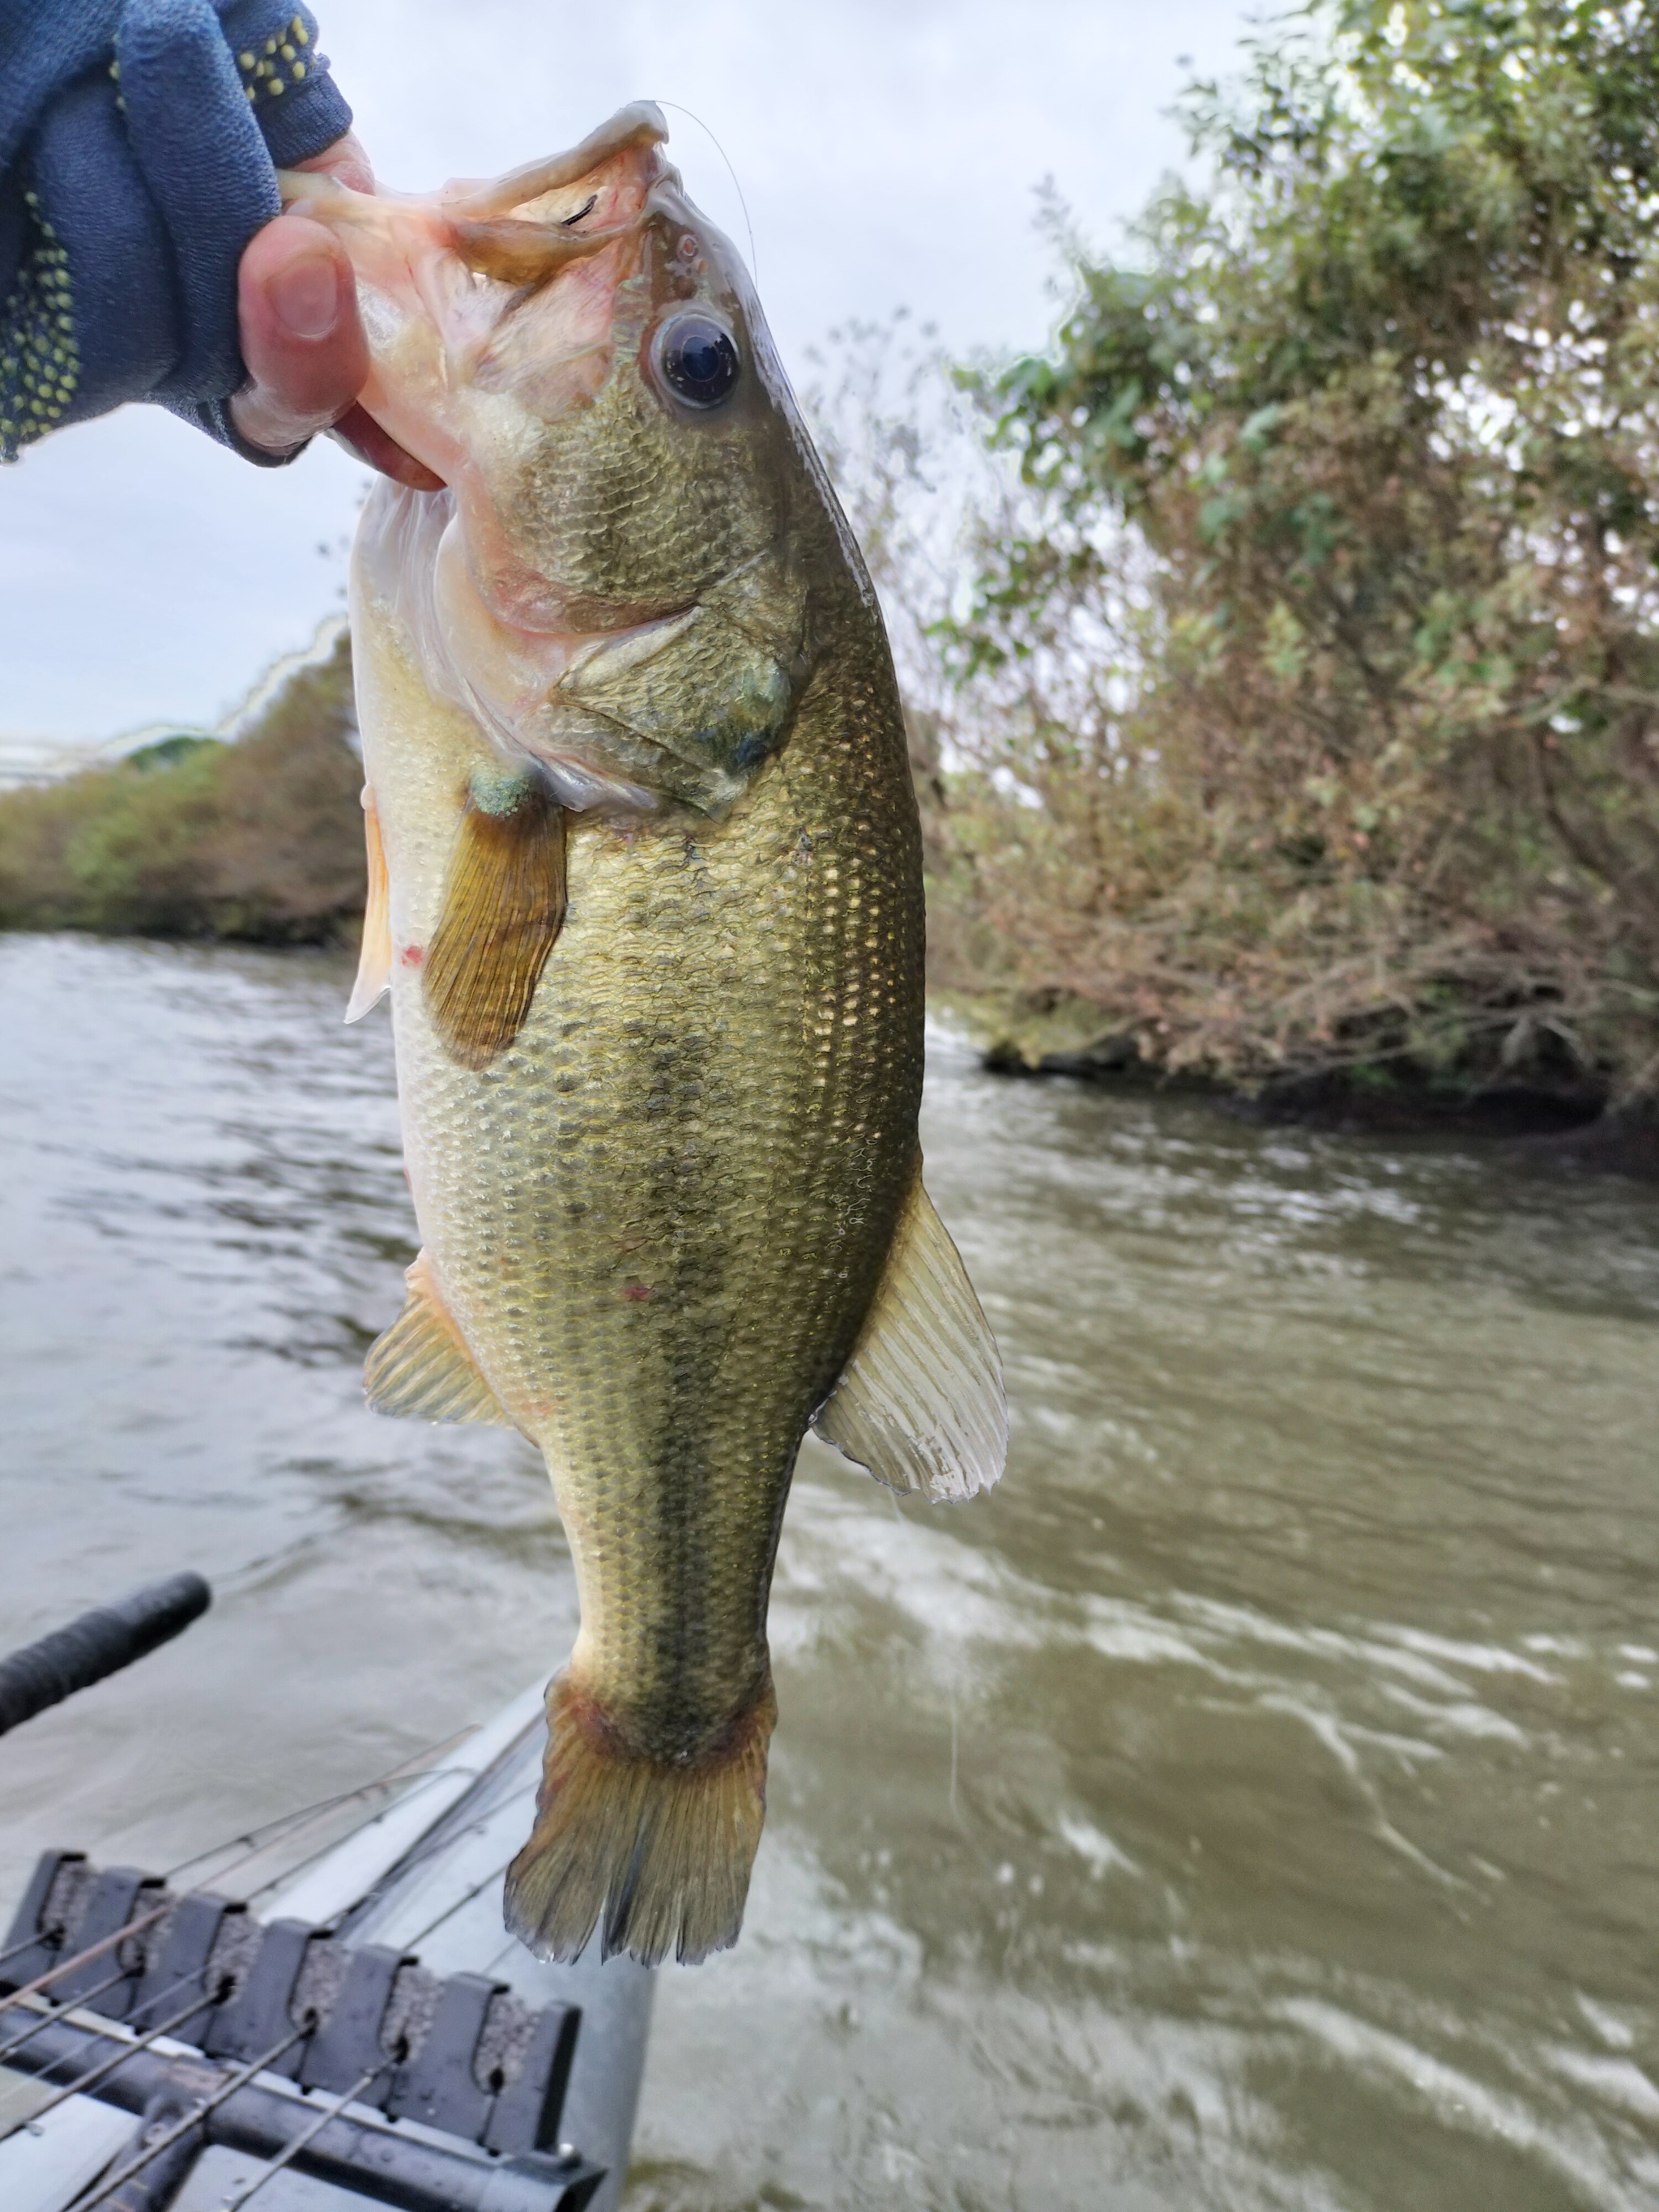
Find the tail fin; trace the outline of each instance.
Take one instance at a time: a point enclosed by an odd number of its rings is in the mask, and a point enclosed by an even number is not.
[[[549,1741],[535,1831],[507,1873],[506,1925],[544,1960],[571,1960],[581,1953],[603,1917],[602,1956],[627,1952],[653,1966],[672,1953],[684,1964],[733,1944],[740,1929],[751,1866],[763,1821],[767,1750],[777,1713],[771,1684],[709,1756],[686,1764],[644,1759],[625,1747],[617,1729],[566,1674],[549,1686]]]

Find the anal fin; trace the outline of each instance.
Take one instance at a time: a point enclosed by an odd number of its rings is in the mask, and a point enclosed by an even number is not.
[[[918,1493],[933,1502],[964,1498],[997,1482],[1006,1459],[1008,1419],[1000,1363],[994,1340],[957,1249],[926,1192],[918,1172],[901,1217],[884,1275],[851,1358],[811,1424],[818,1435],[896,1492]]]
[[[365,1391],[369,1407],[378,1413],[440,1422],[473,1422],[514,1426],[479,1370],[433,1283],[429,1265],[422,1251],[406,1272],[407,1297],[399,1318],[372,1345],[365,1364]]]
[[[372,790],[366,786],[362,794],[367,844],[368,887],[357,974],[343,1019],[349,1025],[365,1017],[390,986],[392,962],[389,880],[376,805]]]
[[[431,1019],[451,1056],[465,1067],[481,1071],[510,1045],[528,1014],[544,966],[562,925],[566,907],[565,814],[538,778],[482,781],[475,777],[465,798],[445,881],[441,914],[426,954],[423,991]]]

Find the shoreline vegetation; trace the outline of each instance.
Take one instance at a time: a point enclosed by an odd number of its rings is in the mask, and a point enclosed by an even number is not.
[[[939,439],[914,347],[837,395],[849,503],[896,622],[930,819],[930,933],[935,989],[1001,1002],[1000,1065],[1223,1086],[1266,1113],[1383,1127],[1504,1127],[1582,1152],[1652,1162],[1659,1143],[1659,27],[1651,10],[1600,10],[1553,0],[1335,0],[1264,28],[1241,83],[1190,85],[1182,105],[1202,184],[1166,183],[1111,257],[1048,208],[1070,302],[1047,354],[956,375],[988,471],[969,507],[965,576],[927,530]]]
[[[1600,12],[1549,0],[1344,0],[1267,27],[1239,84],[1190,86],[1183,106],[1205,185],[1165,184],[1113,259],[1087,246],[1052,203],[1044,217],[1070,302],[1045,356],[963,370],[902,322],[837,333],[838,387],[809,396],[821,443],[884,599],[906,698],[928,876],[930,991],[1000,1071],[1203,1090],[1261,1118],[1521,1137],[1547,1153],[1659,1176],[1659,36],[1650,11]],[[0,795],[0,927],[76,927],[297,944],[352,941],[364,878],[348,648],[286,684],[235,745],[181,737],[57,784]]]
[[[349,640],[343,632],[327,659],[300,667],[283,684],[235,743],[180,733],[144,746],[122,761],[0,794],[0,929],[59,929],[293,945],[356,944],[368,884]]]

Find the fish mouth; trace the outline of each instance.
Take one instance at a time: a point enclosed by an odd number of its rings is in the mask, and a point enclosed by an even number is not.
[[[387,471],[416,489],[457,488],[471,457],[461,424],[447,418],[455,387],[468,383],[527,307],[544,299],[562,273],[590,308],[637,256],[637,242],[654,220],[650,193],[665,167],[658,149],[669,137],[665,120],[653,103],[625,106],[574,149],[490,181],[454,182],[428,196],[359,190],[336,178],[312,172],[278,171],[281,202],[333,229],[352,261],[370,350],[370,373],[354,413],[373,441],[377,432],[413,457],[416,470]],[[595,610],[605,627],[627,626],[636,612]],[[605,358],[597,329],[571,355]],[[588,282],[582,265],[598,264],[601,273]],[[593,188],[584,205],[574,204],[590,182]]]
[[[572,149],[524,167],[483,185],[448,187],[444,198],[454,213],[466,220],[501,219],[553,191],[585,181],[595,170],[618,155],[633,149],[645,150],[667,142],[670,131],[659,106],[649,100],[630,103],[619,110]]]
[[[648,191],[633,215],[586,232],[574,227],[580,216],[554,219],[532,211],[550,196],[581,184],[623,155],[639,154],[654,168],[654,150],[669,138],[665,120],[655,103],[641,100],[622,108],[573,149],[516,170],[483,186],[451,188],[444,195],[453,248],[468,269],[512,286],[538,289],[562,270],[641,231],[649,218]]]

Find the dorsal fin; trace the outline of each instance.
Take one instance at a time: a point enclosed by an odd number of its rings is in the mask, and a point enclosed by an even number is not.
[[[565,814],[538,777],[487,779],[475,776],[468,789],[447,873],[440,921],[427,951],[422,976],[426,1003],[434,1025],[452,1057],[468,1068],[483,1069],[510,1045],[528,1014],[543,967],[562,925],[565,909]]]
[[[368,1013],[390,986],[392,958],[389,881],[374,792],[366,784],[362,794],[367,847],[368,884],[358,970],[343,1020],[349,1025]]]
[[[900,1219],[884,1273],[852,1357],[811,1425],[819,1435],[895,1492],[920,1493],[933,1502],[963,1498],[995,1484],[1004,1469],[1008,1437],[1007,1412],[998,1348],[956,1248],[922,1186],[919,1171]]]
[[[397,1321],[372,1345],[365,1364],[365,1389],[368,1405],[380,1413],[444,1422],[472,1422],[514,1426],[484,1379],[433,1282],[429,1263],[423,1250],[405,1273],[407,1299]]]

